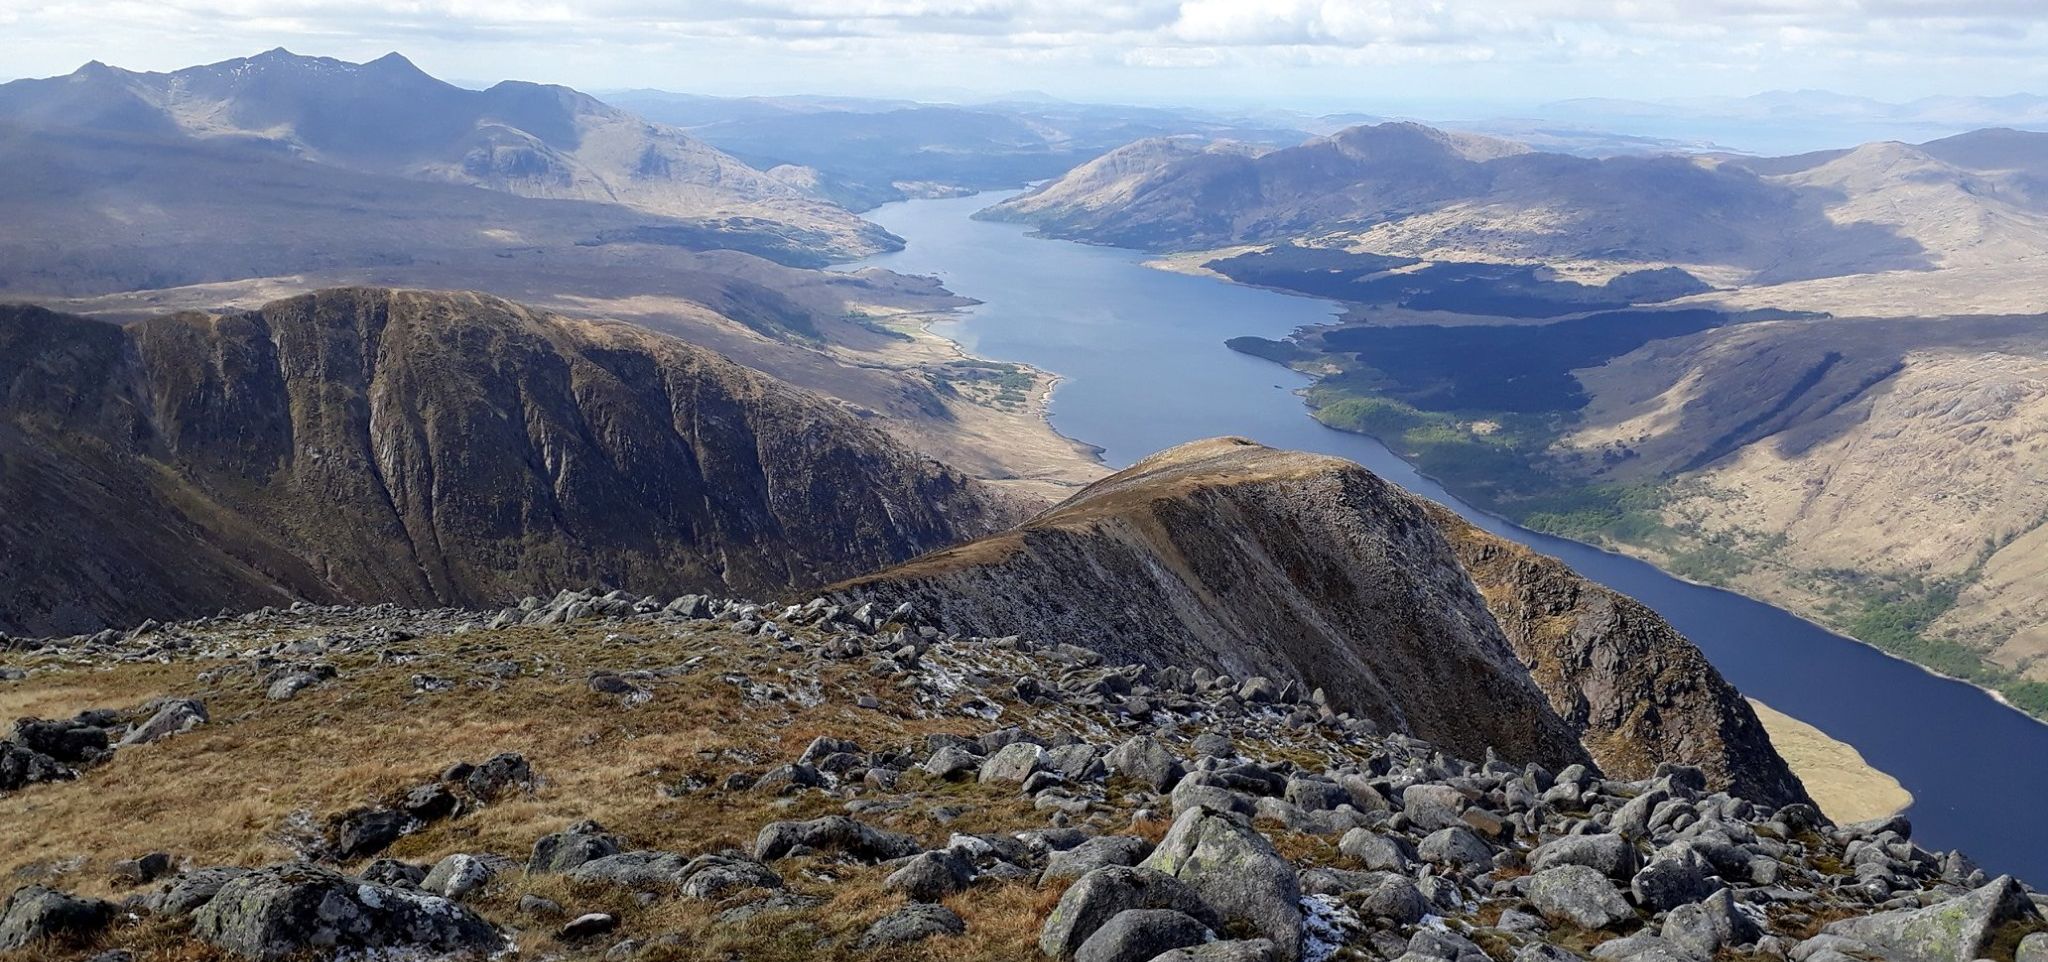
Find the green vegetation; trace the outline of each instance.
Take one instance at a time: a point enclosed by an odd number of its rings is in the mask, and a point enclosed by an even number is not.
[[[890,327],[879,321],[873,316],[861,311],[849,311],[844,316],[844,320],[868,331],[891,340],[910,342],[915,340],[914,336],[904,331]]]
[[[2017,673],[1986,660],[1980,652],[1954,640],[1928,635],[1928,629],[1955,605],[1962,589],[1975,579],[1975,570],[1953,579],[1926,579],[1915,576],[1877,577],[1855,571],[1832,569],[1816,573],[1826,584],[1831,585],[1839,601],[1827,611],[1827,620],[1851,636],[1939,673],[1996,691],[2019,709],[2037,717],[2048,718],[2048,683],[2025,680]]]
[[[1356,362],[1341,373],[1323,378],[1307,395],[1316,417],[1330,427],[1373,436],[1422,471],[1466,499],[1534,530],[1591,543],[1614,542],[1657,548],[1664,554],[1663,566],[1674,575],[1703,583],[1730,585],[1784,549],[1784,535],[1722,529],[1708,530],[1684,520],[1667,520],[1663,507],[1678,495],[1713,494],[1686,491],[1665,482],[1589,484],[1551,468],[1548,450],[1577,417],[1571,410],[1520,412],[1479,409],[1435,409],[1446,394],[1410,370],[1405,383]],[[1810,571],[1808,588],[1836,600],[1820,612],[1828,624],[1865,642],[1940,673],[1994,690],[2023,711],[2048,719],[2048,682],[2024,680],[2019,674],[1987,660],[1980,650],[1930,631],[1975,576],[1974,570],[1954,579],[1883,576],[1847,570]],[[1283,353],[1267,344],[1232,345],[1240,350],[1262,356]],[[1325,354],[1322,359],[1343,362],[1342,355]]]
[[[1007,408],[1018,406],[1026,402],[1036,378],[1031,372],[1016,364],[970,359],[950,361],[934,373],[935,378],[944,386],[979,400]]]
[[[1586,484],[1560,477],[1544,467],[1545,453],[1567,424],[1568,415],[1426,411],[1392,398],[1352,393],[1359,378],[1344,386],[1332,386],[1328,381],[1309,392],[1316,417],[1330,427],[1374,436],[1427,474],[1474,501],[1535,530],[1592,542],[1610,539],[1641,542],[1657,539],[1667,533],[1656,512],[1665,497],[1657,485]]]

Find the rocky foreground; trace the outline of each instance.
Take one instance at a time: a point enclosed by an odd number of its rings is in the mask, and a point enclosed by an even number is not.
[[[1805,803],[1770,809],[1708,789],[1701,770],[1668,764],[1644,780],[1614,781],[1583,764],[1552,771],[1495,756],[1469,761],[1334,709],[1320,691],[1196,670],[1118,665],[1071,643],[944,634],[909,606],[765,608],[740,602],[569,593],[498,612],[300,606],[70,639],[0,640],[0,709],[29,713],[0,747],[0,866],[16,887],[0,913],[0,951],[26,958],[275,958],[334,955],[592,957],[611,959],[1075,959],[1091,962],[1369,959],[1546,962],[1591,959],[1966,962],[2048,961],[2044,899],[2010,878],[1988,878],[1964,856],[1916,848],[1905,818],[1838,827]]]

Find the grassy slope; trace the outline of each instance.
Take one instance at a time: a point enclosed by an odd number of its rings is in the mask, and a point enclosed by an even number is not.
[[[132,892],[109,881],[112,862],[162,850],[192,865],[261,865],[291,859],[290,826],[319,820],[434,778],[451,763],[522,751],[544,782],[537,792],[432,824],[381,854],[423,865],[457,852],[497,852],[524,861],[537,837],[590,817],[638,847],[694,854],[751,846],[758,829],[772,821],[844,813],[844,799],[819,791],[788,797],[715,788],[730,773],[756,774],[796,759],[815,736],[854,737],[869,751],[919,743],[927,732],[977,734],[1016,724],[1044,737],[1070,731],[1102,742],[1099,712],[1005,701],[998,721],[968,716],[932,677],[984,669],[991,692],[1045,667],[1011,651],[979,646],[967,661],[933,652],[921,687],[870,674],[868,657],[826,662],[715,623],[549,626],[448,634],[453,619],[385,650],[331,658],[339,679],[275,703],[239,659],[113,665],[84,654],[67,662],[0,650],[0,665],[32,669],[27,681],[0,683],[0,716],[67,717],[88,707],[128,708],[165,694],[204,698],[214,722],[152,745],[123,750],[76,782],[46,783],[0,797],[0,876],[116,899]],[[569,914],[603,910],[621,915],[619,932],[575,951],[594,956],[619,938],[681,932],[687,950],[638,958],[744,958],[755,961],[874,958],[853,948],[866,926],[904,903],[879,888],[889,869],[802,857],[773,863],[794,893],[826,897],[818,908],[725,924],[717,912],[762,894],[746,892],[723,904],[668,898],[643,906],[618,889],[575,886],[562,877],[510,873],[470,904],[501,927],[514,928],[524,958],[570,949],[551,934],[564,919],[534,920],[516,911],[525,893],[556,899]],[[967,921],[967,935],[892,950],[890,959],[963,961],[1036,958],[1038,931],[1064,888],[1026,882],[984,883],[945,901]],[[887,796],[911,803],[898,812],[861,818],[940,847],[952,833],[1010,832],[1046,827],[1048,817],[1011,786],[943,782],[912,771]],[[94,948],[128,947],[147,959],[212,960],[225,956],[185,937],[182,922],[118,923]],[[316,616],[220,630],[246,649],[387,625]],[[1239,736],[1245,752],[1321,765],[1371,749],[1311,735],[1281,746]],[[1107,800],[1076,821],[1159,839],[1167,821],[1133,821],[1135,801],[1114,781]],[[632,679],[654,697],[637,706],[590,690],[590,673],[675,668],[688,670]],[[1271,831],[1289,857],[1338,862],[1335,839]],[[449,692],[418,694],[412,679],[421,673],[457,681]],[[516,661],[523,673],[508,679],[488,677],[480,665]],[[749,696],[737,679],[780,687],[789,697]],[[31,951],[8,958],[81,958],[91,951],[43,956]],[[861,693],[882,699],[879,711],[854,706]],[[931,810],[956,805],[958,816],[942,822]],[[685,781],[712,787],[677,793]]]

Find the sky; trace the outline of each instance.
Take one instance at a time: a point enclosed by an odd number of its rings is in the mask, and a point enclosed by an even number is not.
[[[722,95],[814,93],[963,100],[1030,92],[1077,100],[1334,110],[1502,110],[1566,98],[1678,99],[1745,95],[1779,89],[1823,89],[1897,102],[1930,96],[2048,92],[2048,0],[495,0],[0,0],[0,77],[56,76],[94,59],[132,69],[165,70],[286,47],[296,52],[362,61],[396,49],[433,74],[460,81],[535,80],[598,90],[644,87]]]

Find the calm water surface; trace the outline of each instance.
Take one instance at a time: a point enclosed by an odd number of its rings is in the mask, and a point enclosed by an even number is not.
[[[1052,422],[1064,434],[1102,447],[1105,461],[1118,467],[1179,442],[1220,435],[1243,435],[1271,446],[1319,452],[1356,461],[1405,487],[1450,506],[1489,530],[1558,557],[1589,577],[1652,606],[1697,644],[1740,690],[1856,746],[1870,763],[1898,778],[1915,797],[1916,840],[1933,849],[1961,848],[1986,867],[2048,885],[2048,833],[2041,815],[2048,796],[2048,729],[1972,687],[1943,679],[1752,599],[1675,579],[1644,563],[1514,526],[1464,504],[1370,438],[1323,428],[1293,392],[1309,380],[1287,368],[1226,349],[1225,339],[1243,334],[1282,338],[1298,326],[1324,322],[1338,310],[1332,303],[1144,268],[1142,253],[1027,237],[1022,226],[972,221],[970,215],[1003,195],[911,201],[880,207],[868,216],[908,241],[908,248],[860,264],[940,277],[953,291],[985,302],[935,329],[982,357],[1030,364],[1063,376],[1052,403]]]

